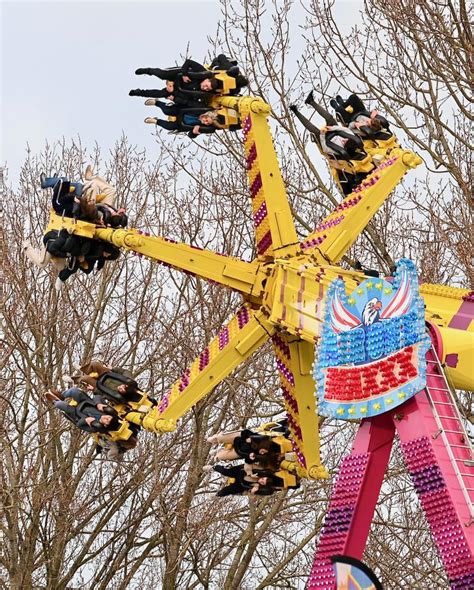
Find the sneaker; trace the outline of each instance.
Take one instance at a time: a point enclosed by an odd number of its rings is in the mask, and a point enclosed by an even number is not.
[[[143,121],[148,124],[152,124],[156,125],[157,121],[158,120],[154,117],[148,117]]]
[[[149,99],[147,99],[144,104],[147,106],[156,106],[156,100],[151,98]]]
[[[94,174],[92,166],[89,164],[86,168],[84,176],[86,180],[90,180],[93,178]]]
[[[311,90],[304,102],[306,103],[304,104],[310,104],[314,102],[313,90]]]

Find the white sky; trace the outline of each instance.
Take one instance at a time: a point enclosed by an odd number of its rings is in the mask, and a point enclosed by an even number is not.
[[[161,88],[161,82],[155,77],[134,75],[137,67],[166,67],[180,62],[189,42],[189,55],[199,61],[205,58],[209,48],[208,37],[215,33],[221,15],[218,0],[153,0],[146,2],[125,0],[87,1],[0,0],[1,44],[1,74],[0,83],[1,111],[0,166],[8,166],[10,183],[15,187],[28,144],[34,154],[40,152],[47,140],[51,143],[64,137],[67,142],[80,136],[83,145],[90,149],[96,141],[105,155],[124,131],[131,143],[146,148],[151,156],[155,145],[154,128],[143,123],[144,118],[152,114],[142,98],[127,96],[131,88]],[[357,17],[361,0],[335,0],[339,24],[349,24]],[[304,10],[296,2],[295,7],[304,19]]]
[[[1,132],[0,165],[8,165],[10,179],[15,185],[21,164],[25,158],[27,142],[34,153],[40,152],[46,139],[52,142],[63,137],[67,140],[80,136],[84,146],[91,147],[96,140],[105,153],[124,132],[132,143],[150,149],[155,143],[152,128],[142,122],[150,113],[142,98],[127,96],[130,88],[160,88],[162,83],[156,77],[134,75],[137,67],[167,67],[179,63],[188,43],[191,56],[199,61],[205,58],[209,45],[206,35],[214,33],[221,12],[217,0],[140,2],[120,1],[42,1],[2,0],[0,6],[1,32]]]

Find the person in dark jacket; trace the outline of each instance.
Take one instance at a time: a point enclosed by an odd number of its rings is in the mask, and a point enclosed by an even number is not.
[[[161,109],[164,114],[171,117],[177,117],[174,121],[160,119],[153,117],[147,117],[144,123],[156,125],[166,130],[170,131],[187,132],[189,137],[194,138],[201,134],[209,134],[213,133],[219,128],[221,128],[220,124],[215,117],[211,116],[212,111],[199,114],[186,109],[182,109],[175,105],[168,105],[155,99],[151,99],[145,102],[148,106],[153,105]]]
[[[82,365],[77,372],[72,378],[77,383],[81,383],[92,387],[101,392],[101,394],[115,401],[138,401],[141,397],[138,384],[134,378],[131,372],[120,367],[110,367],[97,360],[93,360]]]
[[[58,396],[50,390],[46,395],[47,399],[53,403],[56,409],[62,411],[71,422],[80,429],[86,432],[104,434],[119,428],[119,422],[117,413],[106,404],[103,397],[97,395],[91,398],[83,391],[78,388],[72,388],[65,391]]]
[[[229,461],[240,458],[244,459],[246,463],[266,463],[270,462],[270,458],[276,458],[280,452],[280,446],[272,442],[271,438],[254,432],[248,429],[243,429],[245,430],[226,433],[219,433],[206,439],[213,444],[232,445],[232,448],[225,448],[218,451],[216,455],[216,460]]]
[[[249,474],[242,465],[227,467],[219,465],[214,465],[213,470],[225,476],[235,480],[219,490],[216,495],[220,497],[231,495],[239,495],[243,494],[256,495],[270,495],[274,491],[267,486],[267,477],[262,478],[257,474]]]
[[[363,160],[368,156],[363,147],[363,141],[353,130],[339,125],[335,118],[319,104],[315,103],[312,90],[304,102],[311,106],[324,118],[326,126],[321,130],[302,114],[295,105],[291,105],[290,109],[309,132],[312,141],[318,144],[321,151],[327,158],[331,167],[335,169],[342,192],[346,195],[350,194],[354,188],[364,180],[368,172],[358,172],[350,173],[338,168],[337,161]]]

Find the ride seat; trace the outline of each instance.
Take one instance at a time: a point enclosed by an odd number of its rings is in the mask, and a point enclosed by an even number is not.
[[[282,480],[283,483],[282,488],[284,489],[291,488],[295,488],[299,486],[299,480],[297,476],[293,473],[291,473],[285,470],[279,469],[274,475]]]

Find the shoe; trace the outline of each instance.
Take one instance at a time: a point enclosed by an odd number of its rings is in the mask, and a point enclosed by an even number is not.
[[[92,165],[89,164],[86,168],[84,176],[86,180],[91,180],[94,176],[93,168]]]
[[[61,401],[61,398],[60,398],[55,394],[51,391],[49,391],[44,394],[46,399],[50,402],[53,403],[56,401]]]
[[[151,98],[149,99],[147,99],[144,104],[147,106],[156,106],[156,100]]]
[[[146,74],[147,75],[151,75],[150,70],[152,69],[150,68],[138,68],[135,72],[136,75],[142,75]]]
[[[306,103],[304,104],[310,104],[314,102],[314,99],[313,90],[311,90],[304,102]]]
[[[143,121],[148,124],[152,124],[156,125],[157,123],[157,119],[154,117],[148,117]]]
[[[67,267],[65,268],[59,272],[58,279],[60,281],[63,283],[74,273]]]

